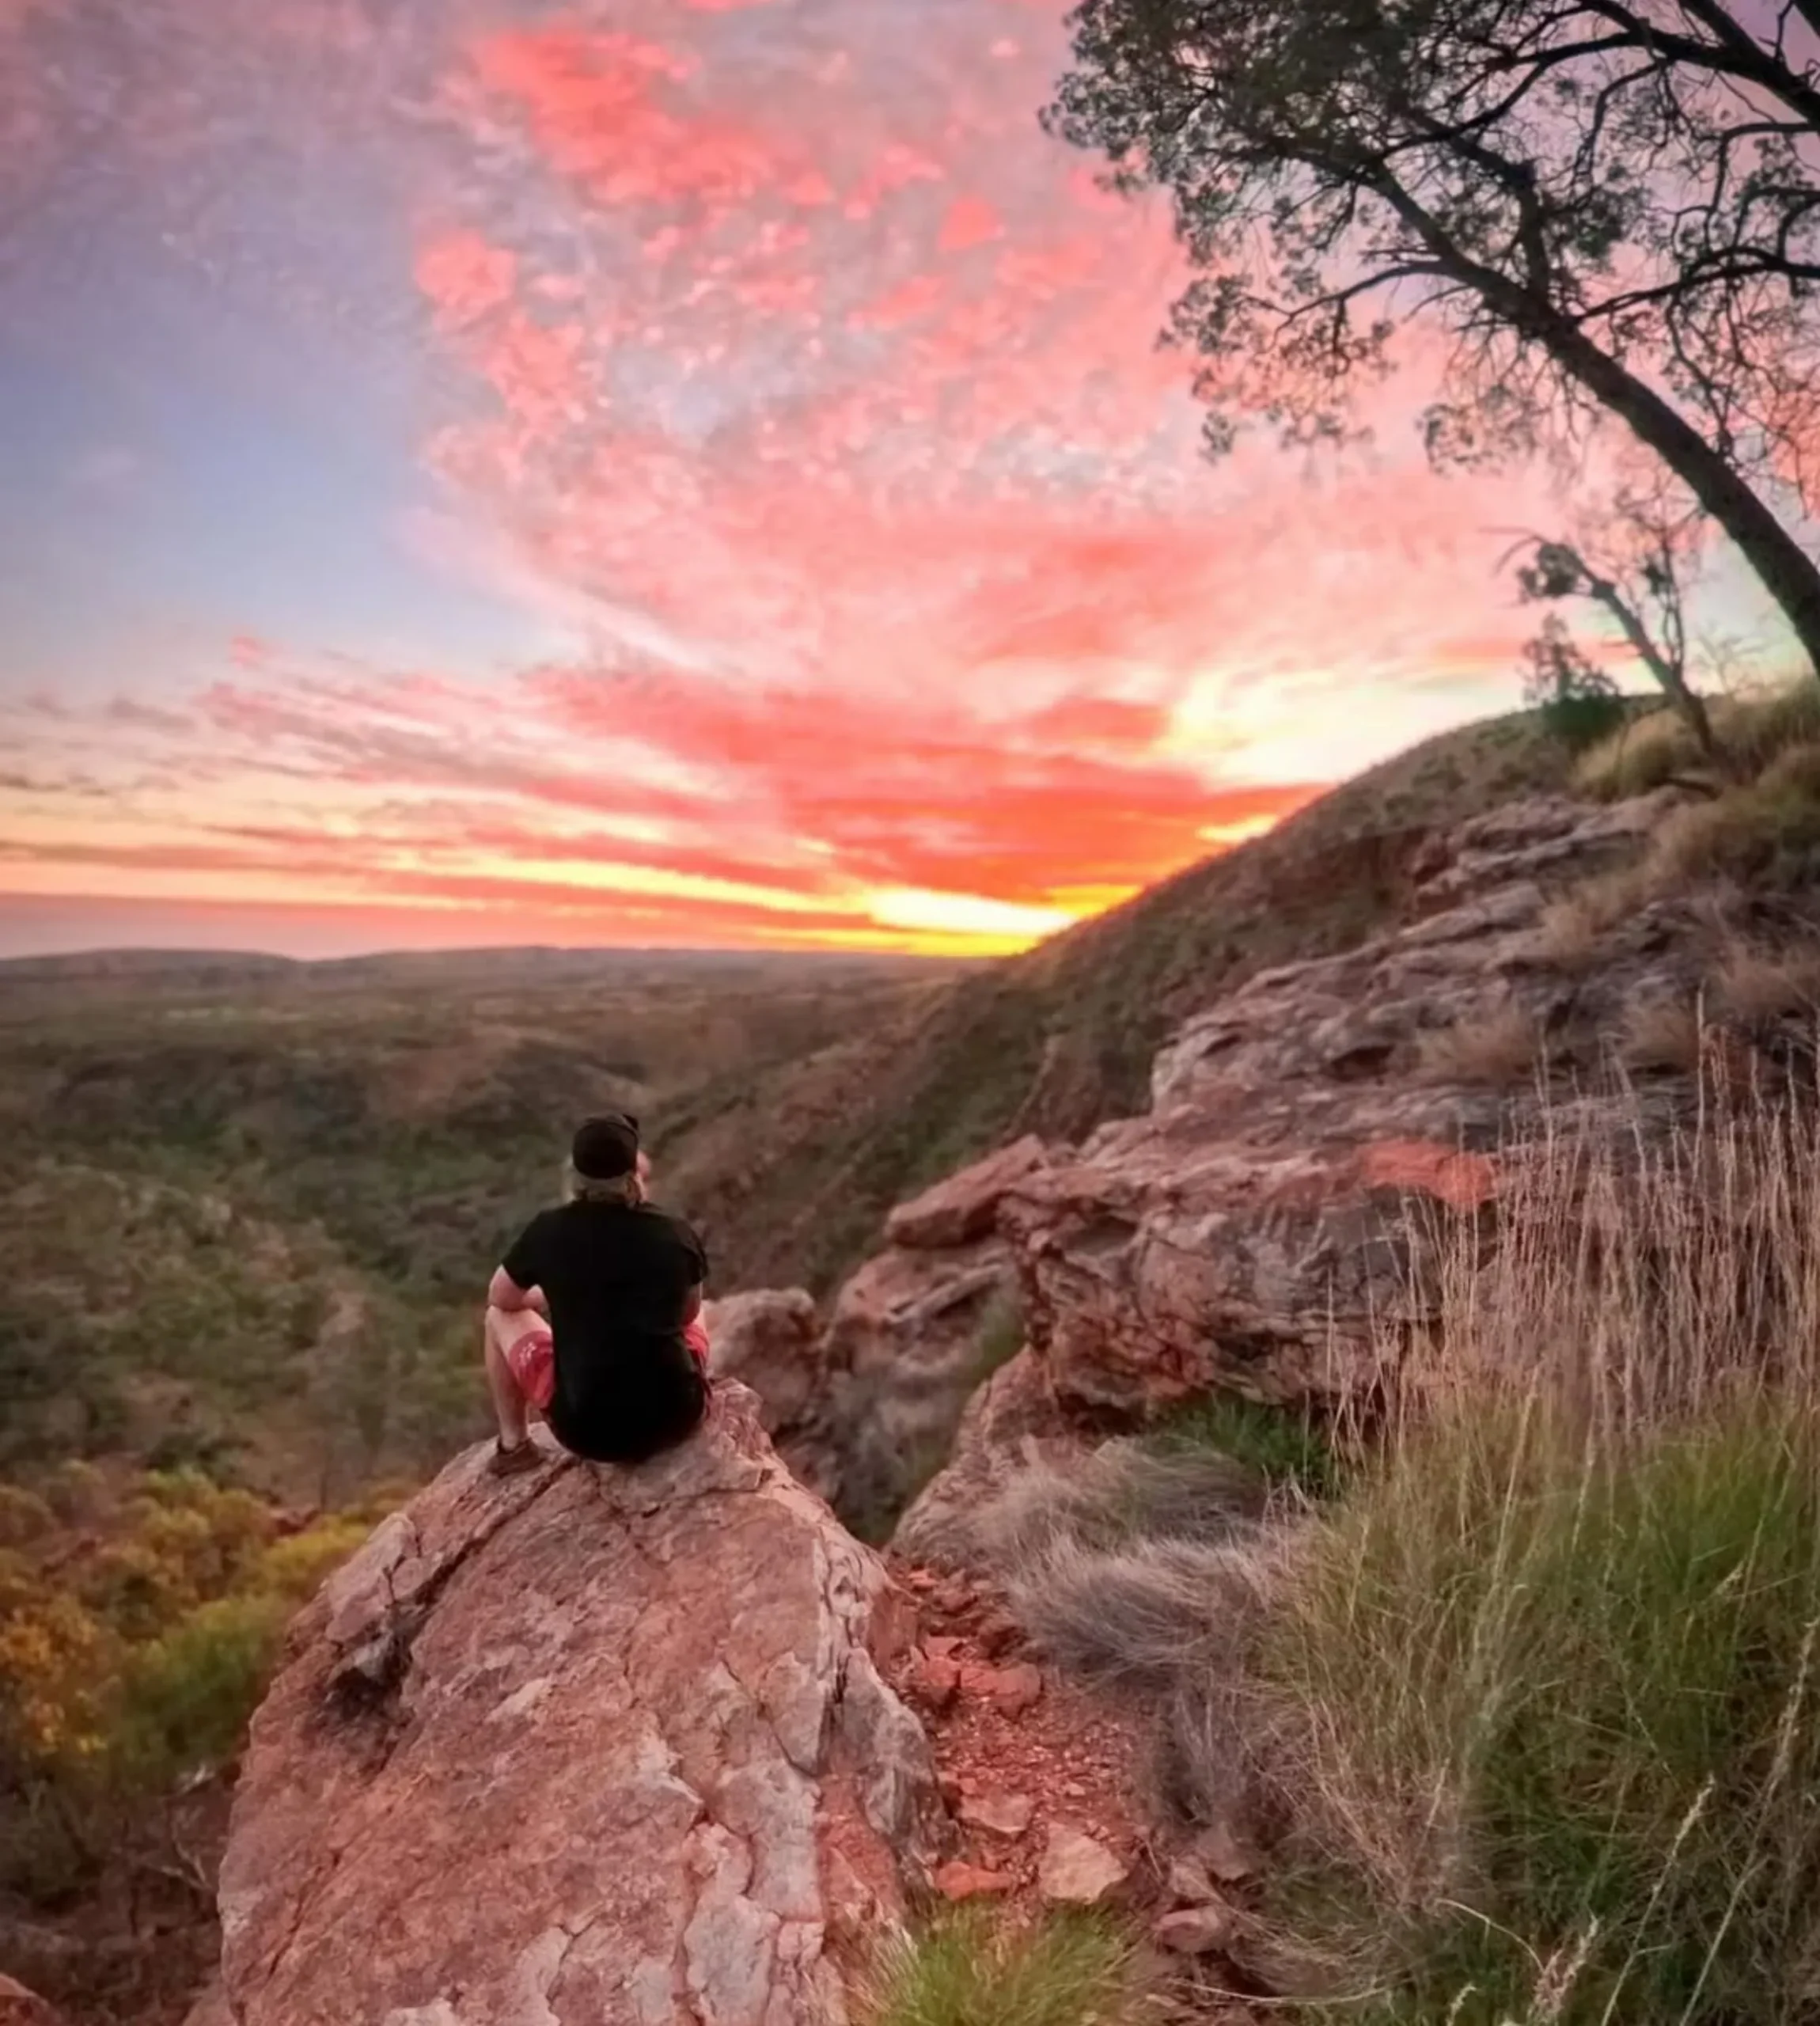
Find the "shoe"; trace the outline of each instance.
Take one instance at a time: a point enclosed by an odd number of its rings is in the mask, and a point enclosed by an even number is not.
[[[545,1460],[540,1448],[527,1436],[509,1447],[497,1440],[488,1460],[488,1471],[495,1477],[509,1478],[540,1469]]]

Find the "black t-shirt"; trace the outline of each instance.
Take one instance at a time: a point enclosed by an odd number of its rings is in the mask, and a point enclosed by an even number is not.
[[[706,1279],[707,1264],[701,1240],[686,1223],[654,1207],[580,1200],[541,1212],[525,1227],[502,1262],[506,1273],[522,1290],[540,1288],[548,1300],[555,1349],[555,1384],[548,1418],[559,1442],[575,1453],[597,1460],[635,1461],[686,1434],[701,1414],[706,1391],[696,1361],[681,1337],[686,1297]]]

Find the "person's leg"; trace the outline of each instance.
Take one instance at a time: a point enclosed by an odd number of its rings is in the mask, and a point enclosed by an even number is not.
[[[533,1467],[541,1458],[528,1438],[528,1420],[544,1417],[554,1389],[553,1345],[547,1318],[534,1311],[505,1311],[489,1307],[483,1326],[483,1351],[489,1391],[498,1428],[495,1466]]]

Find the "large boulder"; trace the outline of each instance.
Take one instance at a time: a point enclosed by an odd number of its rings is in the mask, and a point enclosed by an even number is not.
[[[806,1422],[819,1391],[817,1349],[821,1324],[813,1299],[805,1290],[766,1290],[738,1293],[705,1305],[703,1320],[710,1338],[711,1368],[716,1375],[737,1379],[759,1395],[764,1425],[774,1440],[780,1429],[794,1429]]]
[[[779,1463],[747,1388],[726,1382],[704,1432],[670,1456],[630,1472],[555,1459],[535,1475],[502,1482],[487,1474],[484,1448],[469,1451],[371,1538],[294,1626],[288,1659],[253,1724],[221,1881],[224,1998],[236,2026],[832,2026],[845,2018],[843,1971],[866,1932],[893,1921],[935,1858],[942,1819],[924,1736],[880,1671],[908,1636],[908,1611],[880,1565]]]

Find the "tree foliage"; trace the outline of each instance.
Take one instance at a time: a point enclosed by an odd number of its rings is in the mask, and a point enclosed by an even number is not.
[[[1704,764],[1726,777],[1735,772],[1692,674],[1685,581],[1699,567],[1701,516],[1663,495],[1627,489],[1618,495],[1604,529],[1571,538],[1527,534],[1515,551],[1525,557],[1516,574],[1523,600],[1554,605],[1575,599],[1591,605],[1607,621],[1684,723]],[[1553,711],[1564,733],[1570,717],[1588,744],[1615,726],[1615,685],[1605,681],[1613,699],[1602,707],[1594,702],[1603,679],[1572,642],[1564,620],[1552,612],[1527,649],[1530,696]]]
[[[116,1490],[102,1474],[78,1463],[54,1472],[39,1493],[0,1486],[0,1884],[36,1894],[63,1891],[126,1838],[143,1836],[159,1799],[231,1757],[266,1684],[290,1614],[361,1540],[389,1500],[298,1524],[245,1491],[219,1486],[197,1471],[142,1474]]]
[[[1440,464],[1472,465],[1569,440],[1594,415],[1617,415],[1738,544],[1820,666],[1820,571],[1768,501],[1777,484],[1803,481],[1820,392],[1814,286],[1820,279],[1820,80],[1791,49],[1791,23],[1820,10],[1809,0],[1753,16],[1709,0],[1086,0],[1071,16],[1076,61],[1045,119],[1063,138],[1109,156],[1115,185],[1166,188],[1198,277],[1176,308],[1172,335],[1200,353],[1211,446],[1225,449],[1248,418],[1264,418],[1294,444],[1337,440],[1357,427],[1359,395],[1390,365],[1400,313],[1415,311],[1452,340],[1443,388],[1421,419],[1428,450]]]

